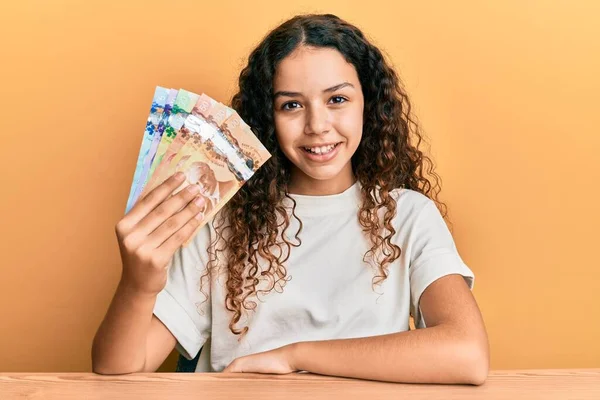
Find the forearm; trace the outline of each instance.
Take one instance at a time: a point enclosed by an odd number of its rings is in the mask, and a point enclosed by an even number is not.
[[[365,379],[409,383],[482,384],[487,376],[488,368],[488,360],[487,351],[481,341],[471,338],[448,326],[441,325],[433,327],[379,336],[351,339],[305,342],[293,344],[292,357],[296,369],[320,374]]]
[[[145,363],[147,334],[149,330],[156,298],[152,296],[141,296],[126,288],[120,282],[108,311],[95,336],[92,349],[92,357],[93,371],[102,374],[118,374],[142,371]]]

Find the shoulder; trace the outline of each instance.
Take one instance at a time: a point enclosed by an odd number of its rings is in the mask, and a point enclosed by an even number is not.
[[[395,204],[395,215],[392,220],[392,224],[397,228],[401,226],[410,226],[414,224],[420,214],[427,213],[439,213],[436,203],[424,194],[415,190],[404,188],[396,188],[389,192],[390,196]],[[377,187],[374,196],[377,202],[381,202],[381,196],[379,191],[380,187]],[[383,217],[387,209],[384,207],[379,209],[380,217]]]
[[[446,236],[448,229],[446,222],[435,201],[423,194],[417,191],[408,189],[396,189],[391,194],[396,202],[396,210],[395,215],[392,220],[392,225],[401,236],[408,240],[417,240],[420,238],[432,235],[437,235]]]
[[[396,211],[397,216],[409,214],[415,216],[422,212],[426,208],[431,206],[436,207],[434,201],[425,195],[415,190],[402,188],[396,188],[390,194],[397,204]]]

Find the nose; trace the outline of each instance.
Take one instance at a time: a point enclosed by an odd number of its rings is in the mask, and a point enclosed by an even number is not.
[[[329,110],[325,107],[319,106],[313,106],[308,110],[306,123],[305,126],[305,134],[314,134],[318,135],[326,133],[331,129],[331,125],[330,116]]]

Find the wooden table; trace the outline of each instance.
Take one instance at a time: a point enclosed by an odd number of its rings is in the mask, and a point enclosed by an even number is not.
[[[154,373],[113,376],[102,376],[89,373],[0,373],[0,400],[22,399],[58,399],[63,400],[78,399],[184,399],[188,400],[247,399],[257,400],[276,399],[292,400],[297,399],[406,399],[410,400],[421,399],[510,399],[542,399],[546,400],[563,399],[600,399],[600,369],[581,369],[577,370],[527,370],[491,372],[486,383],[482,386],[398,384],[329,377],[307,374],[292,374],[279,376],[251,374]]]

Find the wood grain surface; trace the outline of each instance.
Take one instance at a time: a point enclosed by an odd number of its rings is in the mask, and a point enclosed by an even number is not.
[[[398,384],[321,376],[301,373],[277,376],[253,374],[193,373],[152,373],[111,376],[103,376],[90,373],[0,373],[0,400],[23,399],[112,399],[220,399],[284,399],[288,400],[301,399],[317,400],[322,399],[495,399],[542,399],[546,400],[563,399],[600,399],[600,369],[574,369],[570,370],[530,370],[492,371],[483,386],[447,385]]]

